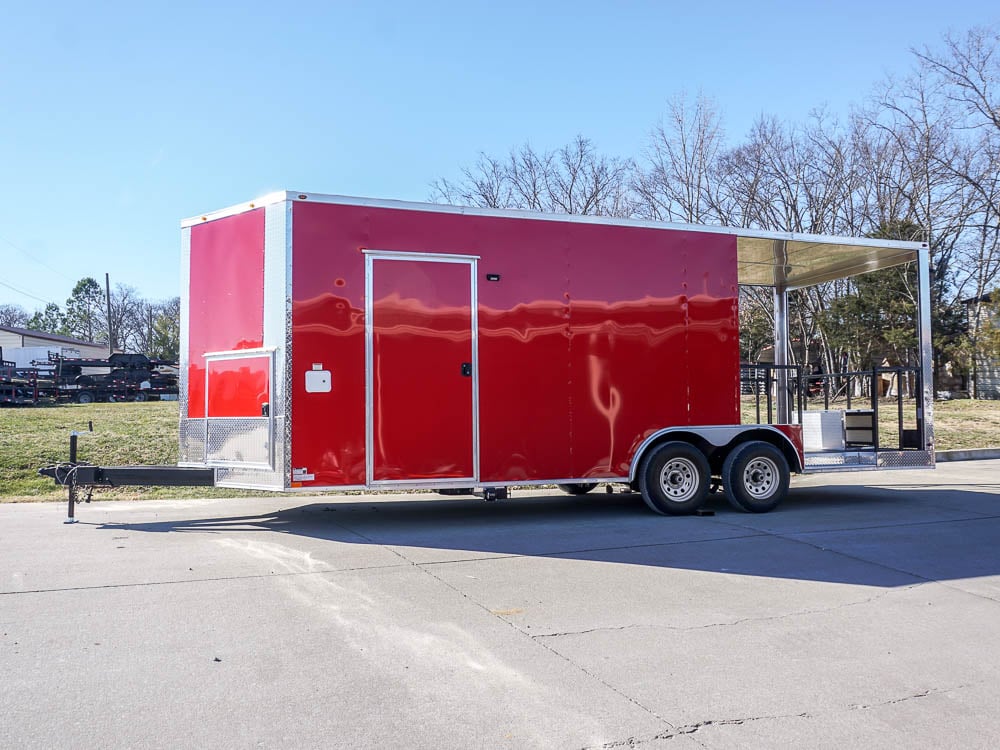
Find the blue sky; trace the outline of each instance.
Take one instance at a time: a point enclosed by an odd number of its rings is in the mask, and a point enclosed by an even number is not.
[[[887,74],[905,75],[912,63],[910,47],[939,44],[942,33],[1000,20],[993,2],[685,2],[295,2],[30,3],[7,0],[0,5],[0,283],[0,300],[33,309],[50,300],[62,305],[76,280],[88,275],[134,286],[149,299],[179,295],[179,220],[280,189],[415,200],[427,200],[434,178],[454,177],[482,151],[499,155],[526,141],[540,149],[556,148],[583,133],[605,154],[637,156],[669,99],[680,92],[703,92],[718,102],[730,139],[738,141],[761,112],[797,121],[820,105],[841,116],[867,96],[875,82]]]

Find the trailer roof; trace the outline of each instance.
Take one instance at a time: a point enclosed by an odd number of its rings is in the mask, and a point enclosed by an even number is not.
[[[601,216],[558,214],[509,209],[491,209],[288,191],[279,191],[251,201],[183,220],[183,228],[285,201],[302,201],[468,215],[627,226],[733,235],[737,237],[738,278],[740,284],[760,286],[780,286],[793,289],[857,275],[918,260],[920,251],[927,248],[927,243],[795,233],[708,225],[697,225],[617,218]]]

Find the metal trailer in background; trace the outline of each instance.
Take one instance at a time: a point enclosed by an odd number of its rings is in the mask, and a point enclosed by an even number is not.
[[[37,374],[29,368],[18,367],[16,362],[3,360],[3,351],[0,347],[0,406],[15,406],[34,405],[38,400]]]
[[[115,353],[103,359],[65,357],[51,352],[47,360],[34,362],[37,366],[46,368],[49,379],[53,383],[52,394],[54,398],[82,403],[92,403],[96,401],[141,401],[176,398],[178,393],[178,379],[175,373],[163,374],[161,368],[177,368],[177,362],[152,359],[141,353]]]
[[[832,237],[591,217],[488,210],[288,192],[281,192],[182,222],[180,467],[212,471],[215,485],[285,491],[433,489],[452,494],[479,491],[489,500],[505,496],[508,487],[556,484],[571,493],[584,493],[598,484],[622,484],[638,491],[653,511],[672,514],[698,511],[711,489],[721,486],[732,504],[747,511],[769,511],[786,496],[790,473],[934,466],[927,245],[920,243]],[[863,408],[809,409],[818,394],[812,375],[789,363],[788,292],[794,289],[911,262],[918,270],[920,360],[897,372],[915,380],[917,397],[907,418],[900,394],[898,440],[878,440],[878,370],[842,375],[872,379]],[[738,307],[740,284],[772,288],[776,328],[774,363],[740,372]],[[741,417],[741,393],[756,393],[756,410],[749,422]]]

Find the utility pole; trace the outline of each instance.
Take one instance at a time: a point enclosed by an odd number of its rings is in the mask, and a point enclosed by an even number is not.
[[[110,287],[109,274],[105,273],[106,287],[106,295],[107,317],[109,340],[109,356],[114,353],[116,346],[111,310]]]

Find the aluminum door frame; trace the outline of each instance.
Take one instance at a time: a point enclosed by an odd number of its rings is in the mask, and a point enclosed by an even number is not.
[[[431,486],[446,486],[465,487],[479,483],[480,466],[479,417],[478,297],[477,288],[477,273],[479,256],[441,253],[429,253],[372,249],[362,249],[365,256],[365,419],[366,487]],[[472,386],[472,455],[473,475],[467,478],[374,480],[374,329],[373,322],[374,300],[374,264],[376,260],[461,264],[469,265],[470,279]]]
[[[273,405],[276,373],[275,364],[276,347],[256,347],[250,349],[219,351],[221,352],[206,352],[203,356],[205,362],[204,439],[205,460],[204,465],[215,467],[225,467],[259,469],[274,471],[275,467],[274,424],[274,410]],[[264,417],[257,416],[231,417],[209,417],[209,396],[210,364],[214,362],[238,360],[249,358],[268,358],[268,415]],[[267,432],[267,462],[250,462],[225,459],[210,459],[209,454],[210,423],[223,424],[227,421],[231,424],[240,420],[254,423],[259,422],[266,422]]]

